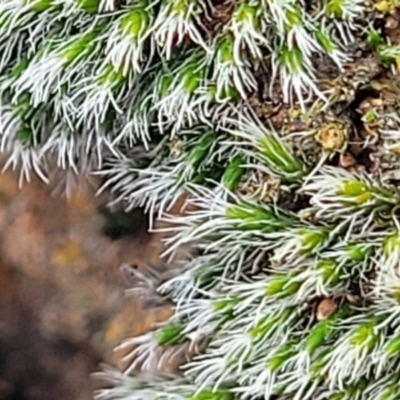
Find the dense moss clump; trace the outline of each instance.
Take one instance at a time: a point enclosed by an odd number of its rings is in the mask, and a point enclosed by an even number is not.
[[[267,399],[394,400],[399,398],[400,360],[400,167],[400,76],[400,3],[396,0],[120,0],[0,0],[0,149],[8,155],[7,167],[19,167],[21,182],[33,171],[46,181],[51,180],[57,165],[57,179],[69,193],[74,173],[97,173],[105,182],[99,191],[109,190],[131,210],[139,206],[169,224],[166,256],[184,245],[192,248],[192,256],[172,279],[159,281],[158,291],[175,303],[175,314],[161,327],[122,345],[132,346],[131,365],[125,373],[107,369],[100,375],[109,379],[111,388],[96,393],[97,399],[180,399],[202,400]],[[188,359],[182,374],[167,376],[160,370],[164,359],[173,358],[189,343],[200,353]],[[189,212],[169,216],[169,210],[185,194]]]

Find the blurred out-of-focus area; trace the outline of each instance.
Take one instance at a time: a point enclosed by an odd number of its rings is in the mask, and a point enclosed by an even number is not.
[[[137,212],[122,216],[122,220],[113,225],[113,219],[103,210],[105,198],[95,196],[96,188],[88,184],[80,184],[68,200],[54,194],[51,188],[32,176],[32,181],[19,189],[17,173],[8,172],[0,175],[0,400],[87,400],[92,398],[93,381],[88,376],[97,371],[100,361],[122,368],[120,355],[113,352],[113,348],[126,338],[145,332],[153,322],[164,317],[166,311],[149,312],[142,307],[138,299],[126,297],[123,291],[130,286],[119,267],[124,263],[136,264],[141,268],[158,262],[161,249],[159,238],[148,234],[145,217]]]

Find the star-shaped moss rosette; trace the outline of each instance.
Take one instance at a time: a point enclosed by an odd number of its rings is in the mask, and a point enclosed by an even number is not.
[[[7,157],[5,166],[20,170],[20,184],[34,172],[46,181],[56,180],[70,194],[75,173],[97,174],[104,182],[99,191],[108,191],[129,209],[144,207],[151,219],[164,218],[165,258],[185,246],[192,252],[173,277],[142,276],[132,292],[159,296],[175,305],[172,317],[153,331],[120,344],[129,350],[127,371],[119,372],[106,368],[99,377],[108,379],[111,387],[96,392],[97,399],[187,399],[198,400],[271,399],[392,400],[399,398],[399,323],[400,190],[399,41],[400,5],[397,0],[225,0],[0,0],[0,149]],[[182,369],[166,375],[163,364],[184,358]],[[187,211],[171,216],[170,210],[185,196]]]

